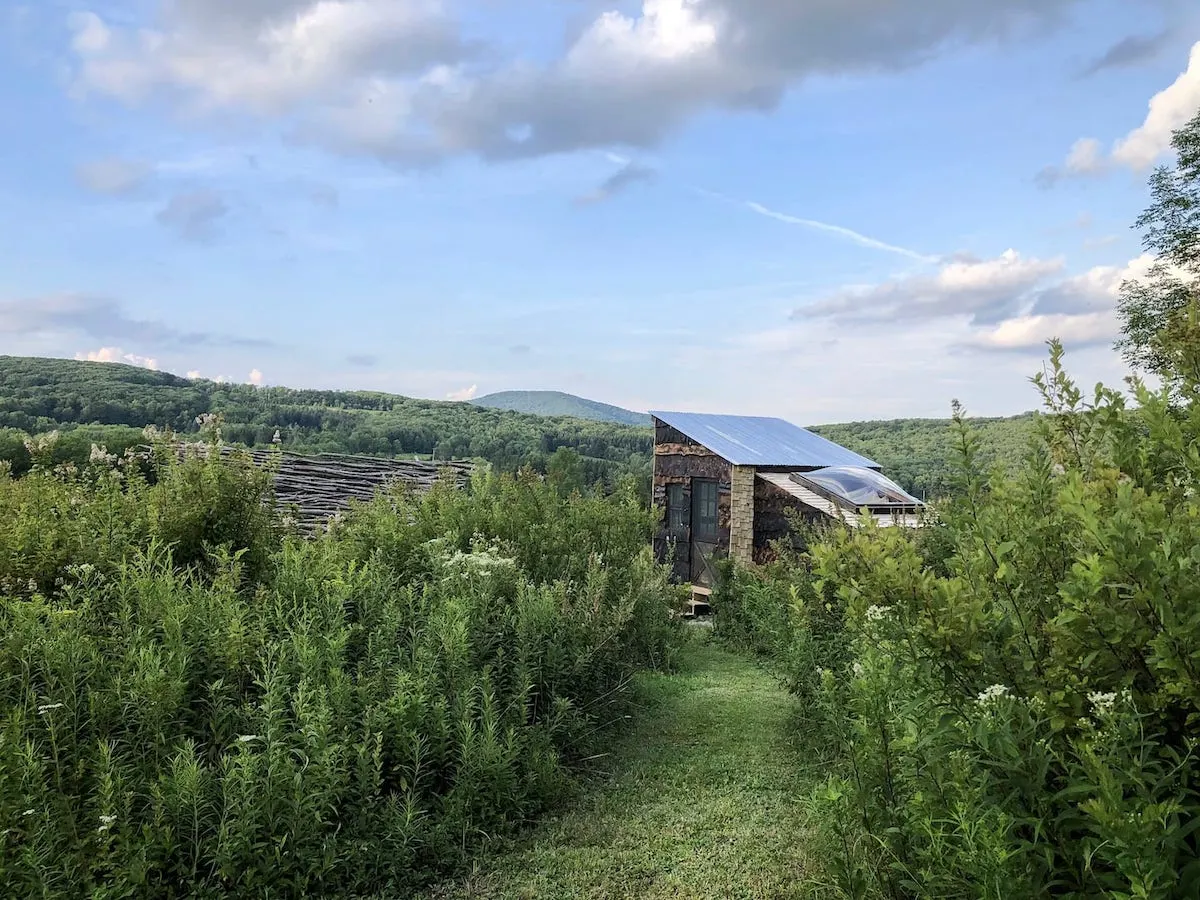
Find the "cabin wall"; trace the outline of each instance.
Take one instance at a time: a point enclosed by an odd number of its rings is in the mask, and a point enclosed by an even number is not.
[[[728,554],[730,538],[731,512],[732,464],[661,421],[656,420],[653,474],[653,501],[658,523],[654,544],[656,556],[662,563],[668,560],[672,547],[671,536],[668,532],[667,507],[667,487],[673,484],[683,485],[685,503],[690,512],[692,501],[692,479],[715,480],[718,486],[718,554]],[[691,582],[691,532],[689,526],[674,544],[673,578],[680,582]]]
[[[823,514],[772,484],[761,479],[755,479],[754,548],[753,553],[755,564],[767,564],[777,557],[772,545],[778,541],[789,541],[796,549],[802,549],[803,541],[791,532],[788,516],[798,516],[807,522],[819,522],[825,519]]]

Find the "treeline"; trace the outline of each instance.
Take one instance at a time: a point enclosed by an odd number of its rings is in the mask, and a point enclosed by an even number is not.
[[[396,457],[485,459],[504,472],[526,467],[547,473],[554,458],[584,484],[614,484],[626,477],[648,485],[651,469],[652,435],[646,428],[568,417],[549,418],[464,404],[417,400],[383,393],[262,388],[191,380],[128,366],[55,359],[0,357],[0,461],[9,460],[17,474],[29,468],[23,444],[25,435],[57,430],[64,432],[54,451],[61,461],[85,462],[93,441],[119,451],[139,441],[139,431],[148,424],[186,434],[197,431],[196,418],[205,413],[220,413],[226,440],[246,446],[266,446],[278,435],[284,449],[305,453],[331,452]],[[950,419],[902,419],[817,426],[811,430],[878,461],[890,477],[919,498],[934,498],[951,494],[955,486],[947,461],[954,451]],[[1033,415],[971,421],[981,442],[980,460],[1011,471],[1021,458],[1032,432]]]
[[[427,401],[374,392],[319,391],[195,381],[130,366],[57,359],[0,357],[0,427],[31,434],[102,424],[139,430],[148,424],[182,433],[196,432],[198,416],[219,413],[226,441],[247,446],[263,446],[278,439],[284,449],[302,453],[334,452],[392,457],[411,456],[440,459],[485,459],[504,472],[528,466],[543,472],[556,452],[563,448],[577,454],[581,476],[587,483],[615,483],[625,477],[649,480],[652,438],[647,429],[566,418],[546,418],[455,403]],[[20,469],[20,442],[12,432],[0,441],[0,449]],[[60,453],[91,439],[64,434]],[[110,444],[132,439],[132,432],[112,431],[103,435]]]

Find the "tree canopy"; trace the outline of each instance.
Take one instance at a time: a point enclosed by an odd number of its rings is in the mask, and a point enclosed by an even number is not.
[[[1164,166],[1157,169],[1150,179],[1151,204],[1135,223],[1143,231],[1143,247],[1157,258],[1146,281],[1128,281],[1122,287],[1118,308],[1124,332],[1116,345],[1130,364],[1164,378],[1178,377],[1182,369],[1189,369],[1193,379],[1200,375],[1199,361],[1185,349],[1195,344],[1200,332],[1197,322],[1197,307],[1200,302],[1200,112],[1183,128],[1173,135],[1172,145],[1178,156],[1173,167]]]

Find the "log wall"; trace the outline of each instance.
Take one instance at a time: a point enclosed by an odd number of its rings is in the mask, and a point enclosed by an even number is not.
[[[418,494],[426,492],[442,479],[449,479],[464,489],[469,482],[473,466],[466,461],[438,462],[402,460],[334,454],[306,455],[265,450],[238,451],[223,445],[222,455],[238,452],[249,453],[257,464],[267,466],[278,460],[274,483],[276,503],[281,515],[293,517],[302,531],[311,533],[325,526],[334,516],[347,510],[353,501],[369,502],[380,492],[402,482]],[[207,444],[180,444],[180,451],[207,452]]]

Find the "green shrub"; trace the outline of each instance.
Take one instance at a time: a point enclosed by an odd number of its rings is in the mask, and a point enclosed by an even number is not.
[[[669,664],[679,637],[669,614],[676,595],[649,553],[649,515],[629,497],[571,498],[538,478],[480,475],[469,494],[442,486],[420,501],[400,492],[356,509],[324,536],[308,541],[282,537],[270,524],[262,471],[216,454],[160,455],[153,484],[101,452],[85,472],[35,465],[24,479],[0,478],[0,509],[17,527],[0,531],[0,889],[3,896],[349,896],[387,892],[401,896],[456,864],[481,841],[535,814],[559,795],[571,764],[597,752],[606,725],[625,716],[625,688],[637,667]]]
[[[1200,406],[1190,393],[1153,392],[1135,382],[1136,409],[1127,409],[1123,395],[1100,388],[1088,402],[1065,373],[1055,345],[1047,375],[1035,379],[1047,404],[1023,469],[1013,477],[980,474],[975,464],[974,440],[959,415],[964,498],[941,511],[945,525],[935,536],[871,527],[833,532],[791,571],[735,572],[727,582],[737,599],[718,607],[718,629],[785,665],[804,704],[814,745],[830,751],[833,774],[814,799],[834,883],[846,897],[1034,897],[1053,896],[1193,897],[1200,893],[1200,768],[1195,757],[1200,705]],[[808,577],[813,597],[797,604],[793,592]]]

